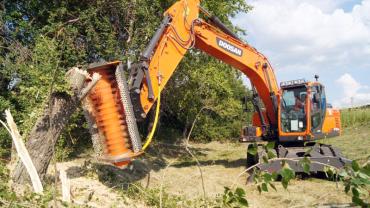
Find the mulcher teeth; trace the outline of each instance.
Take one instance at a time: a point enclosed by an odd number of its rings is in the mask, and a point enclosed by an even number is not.
[[[129,92],[129,90],[126,77],[123,70],[123,65],[119,64],[116,69],[115,76],[120,93],[120,99],[125,111],[126,121],[133,148],[133,152],[137,153],[141,151],[142,147],[141,139],[138,130],[136,120],[134,114],[133,108],[130,97]]]
[[[97,65],[89,69],[89,73],[99,73],[101,78],[91,92],[89,98],[92,104],[94,115],[100,134],[103,135],[104,156],[102,159],[115,165],[122,168],[127,166],[133,158],[141,154],[141,142],[129,94],[128,87],[121,62],[112,62],[107,64]]]

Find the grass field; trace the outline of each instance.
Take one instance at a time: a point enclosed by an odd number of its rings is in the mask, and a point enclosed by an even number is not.
[[[364,106],[364,107],[348,109],[341,110],[342,132],[342,136],[334,138],[327,139],[322,142],[324,143],[331,144],[341,149],[343,154],[349,158],[354,160],[365,161],[370,155],[370,106]]]
[[[341,117],[342,127],[346,128],[353,127],[370,124],[370,106],[364,106],[362,107],[346,109],[341,110]]]
[[[339,148],[345,156],[353,160],[358,160],[363,163],[370,155],[370,124],[366,125],[362,125],[354,126],[346,128],[342,131],[343,135],[339,137],[326,139],[321,142],[329,144]]]

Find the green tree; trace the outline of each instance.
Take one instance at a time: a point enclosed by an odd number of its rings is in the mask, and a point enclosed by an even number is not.
[[[242,106],[241,102],[248,92],[242,82],[240,73],[233,69],[229,66],[205,54],[198,54],[196,57],[189,54],[175,73],[164,93],[164,104],[163,106],[164,116],[168,123],[177,126],[186,135],[195,117],[202,108],[204,110],[199,116],[196,127],[194,129],[192,136],[198,140],[207,141],[216,139],[220,140],[238,137],[242,126],[250,116],[243,112]]]

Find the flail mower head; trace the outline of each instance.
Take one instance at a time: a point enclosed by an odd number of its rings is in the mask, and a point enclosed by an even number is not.
[[[132,104],[131,103],[127,81],[123,70],[123,66],[121,62],[117,61],[103,64],[92,64],[88,70],[89,74],[97,73],[101,75],[101,79],[97,83],[94,88],[90,93],[88,98],[92,108],[93,119],[97,125],[101,139],[104,153],[103,160],[112,163],[116,166],[122,168],[126,167],[133,158],[141,154],[142,145],[140,137],[138,132],[136,120],[134,116]]]

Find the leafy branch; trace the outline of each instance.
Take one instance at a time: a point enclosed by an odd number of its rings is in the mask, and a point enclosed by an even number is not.
[[[370,156],[367,161],[361,166],[356,160],[352,161],[351,166],[347,166],[341,170],[330,168],[326,168],[325,172],[327,176],[343,183],[345,193],[349,194],[352,193],[352,202],[356,205],[363,207],[370,207]]]

